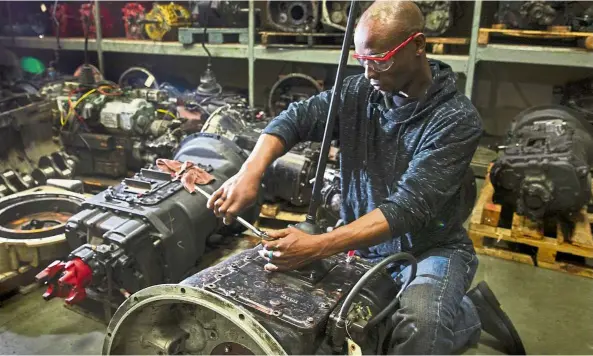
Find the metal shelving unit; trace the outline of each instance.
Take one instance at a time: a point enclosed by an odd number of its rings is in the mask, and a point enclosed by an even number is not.
[[[469,55],[428,55],[428,57],[437,59],[449,64],[455,72],[462,73],[467,77],[465,91],[468,98],[472,96],[477,64],[482,61],[551,65],[593,68],[593,53],[581,49],[534,46],[508,45],[490,44],[483,47],[477,44],[482,8],[482,0],[476,0],[474,4]],[[289,48],[267,48],[262,45],[255,44],[254,0],[249,2],[249,33],[249,44],[209,44],[208,48],[213,57],[247,59],[249,78],[249,104],[254,105],[254,66],[256,61],[287,61],[333,65],[337,65],[340,49]],[[177,42],[159,42],[144,40],[110,39],[101,39],[100,24],[97,23],[97,39],[90,39],[88,45],[90,50],[98,52],[99,67],[104,73],[102,52],[132,53],[156,55],[172,55],[206,57],[206,53],[200,45],[184,46]],[[56,49],[56,38],[18,37],[0,37],[0,44],[25,48]],[[65,38],[60,40],[61,48],[65,50],[84,50],[84,38]],[[350,56],[347,65],[358,65]]]

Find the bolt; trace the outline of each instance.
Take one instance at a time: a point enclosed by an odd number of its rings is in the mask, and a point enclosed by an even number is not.
[[[232,351],[232,347],[230,345],[226,345],[224,349],[225,353],[230,353]]]
[[[210,289],[214,289],[215,288],[215,284],[213,283],[211,283],[206,286],[206,287]]]
[[[309,317],[306,319],[307,323],[312,324],[314,322],[314,318],[313,317]]]
[[[237,264],[236,263],[232,263],[231,266],[233,269],[238,269],[239,268]]]
[[[232,290],[230,291],[229,292],[230,297],[231,296],[235,296],[236,295],[236,291]]]
[[[338,291],[337,292],[341,293],[342,291],[342,289],[340,288],[336,290]]]
[[[280,301],[276,299],[272,300],[271,299],[270,304],[273,306],[278,306],[282,304],[281,301]]]

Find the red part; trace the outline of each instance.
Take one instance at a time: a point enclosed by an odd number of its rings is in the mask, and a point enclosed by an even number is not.
[[[48,287],[43,296],[45,300],[55,297],[65,298],[66,304],[75,304],[85,299],[86,295],[85,289],[90,283],[92,279],[92,269],[83,261],[77,257],[72,260],[65,263],[61,261],[56,261],[51,264],[36,276],[37,280],[47,279],[47,283]]]
[[[145,13],[145,8],[141,4],[132,2],[133,3],[126,3],[122,10],[122,18],[124,23],[126,38],[133,39],[143,39],[143,25],[139,22],[144,19]]]
[[[86,21],[90,21],[88,31],[89,29],[89,38],[96,38],[96,29],[94,15],[94,3],[86,3],[81,5],[79,9],[80,19],[80,23],[82,24],[83,32],[84,34],[87,30]],[[114,30],[114,22],[110,12],[105,6],[101,7],[100,8],[101,23],[102,37],[112,37]]]

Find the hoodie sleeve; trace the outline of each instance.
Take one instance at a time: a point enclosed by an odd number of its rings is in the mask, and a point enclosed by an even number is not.
[[[378,207],[386,218],[389,224],[392,236],[401,236],[407,233],[415,233],[425,226],[434,218],[460,187],[462,179],[468,168],[481,136],[482,130],[479,117],[474,113],[464,113],[459,111],[439,121],[443,123],[432,129],[424,142],[409,164],[408,168],[397,183],[395,192],[391,195]]]

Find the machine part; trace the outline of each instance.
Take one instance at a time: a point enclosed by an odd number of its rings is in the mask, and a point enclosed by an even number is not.
[[[581,112],[589,123],[593,124],[593,77],[567,83],[562,87],[554,87],[554,94],[556,97],[556,102],[561,105],[567,106],[574,110]]]
[[[340,308],[353,287],[372,266],[360,260],[346,261],[346,255],[338,255],[322,260],[297,271],[268,273],[262,268],[267,262],[258,255],[256,248],[231,257],[215,266],[200,272],[177,285],[155,286],[141,291],[133,295],[121,305],[109,325],[103,348],[103,354],[141,354],[167,352],[160,345],[174,343],[176,352],[191,354],[211,354],[228,346],[232,352],[237,342],[245,354],[331,354],[331,338]],[[365,278],[365,283],[360,290],[352,294],[352,306],[347,316],[348,334],[367,353],[377,354],[377,329],[364,327],[370,318],[388,306],[399,291],[398,286],[386,272],[380,271]],[[161,341],[165,330],[169,336],[178,335],[167,343]]]
[[[118,80],[118,87],[123,88],[130,87],[135,88],[139,87],[143,88],[148,87],[152,87],[159,90],[159,85],[157,81],[155,76],[149,71],[145,68],[141,67],[130,67],[125,71],[121,74]],[[133,78],[130,74],[136,72],[140,72],[146,75],[146,79],[138,80],[137,78]],[[130,82],[130,78],[127,78],[128,76],[132,77],[133,82]]]
[[[73,177],[77,162],[76,159],[63,152],[55,152],[50,155],[40,157],[37,168],[31,174],[34,180],[40,185],[44,185],[49,179],[54,178],[69,179]]]
[[[106,103],[100,113],[100,117],[99,121],[108,132],[113,133],[117,133],[122,132],[131,135],[146,135],[150,130],[151,123],[155,120],[155,109],[149,102],[143,99],[133,99],[129,102],[114,101]]]
[[[97,83],[103,81],[104,79],[103,75],[97,67],[91,64],[83,64],[83,65],[78,66],[73,75],[76,78],[80,78],[83,76],[84,70],[89,71],[90,68],[90,74],[94,80],[93,83]],[[89,76],[89,73],[84,75]]]
[[[583,12],[581,16],[574,16],[571,20],[572,22],[571,27],[573,31],[586,32],[593,32],[593,6],[588,6]]]
[[[162,5],[155,2],[152,9],[145,16],[144,24],[144,29],[150,40],[161,41],[172,30],[177,27],[189,26],[191,23],[191,15],[187,9],[182,6],[172,2],[167,5]]]
[[[439,1],[417,0],[415,2],[419,7],[425,18],[425,26],[423,32],[428,36],[441,36],[452,26],[454,18],[453,14],[454,12],[454,3],[450,1]]]
[[[311,181],[314,177],[315,173],[315,164],[318,160],[319,154],[319,150],[305,149],[299,152],[299,148],[297,147],[272,163],[266,172],[262,181],[266,200],[275,201],[279,199],[289,202],[295,206],[305,206],[310,202],[312,191],[312,186]]]
[[[83,195],[52,187],[39,187],[11,195],[0,200],[0,253],[0,285],[19,274],[19,269],[36,268],[52,260],[66,256],[69,251],[64,233],[66,221],[77,212],[85,198]]]
[[[565,25],[566,21],[564,17],[565,4],[561,1],[499,1],[498,7],[495,18],[496,23],[504,25],[509,28],[524,29],[547,29],[547,27],[557,25]]]
[[[61,37],[78,37],[83,35],[83,31],[82,22],[77,20],[80,16],[80,11],[77,15],[76,3],[70,3],[60,2],[51,6],[49,12],[53,17],[55,13],[55,19],[53,29],[53,35]]]
[[[124,24],[126,38],[131,39],[144,39],[144,27],[142,23],[145,17],[145,8],[139,3],[132,2],[130,3],[126,3],[122,10],[122,17]]]
[[[494,203],[510,205],[514,208],[517,214],[526,216],[536,222],[547,216],[556,215],[569,218],[589,202],[591,195],[591,180],[590,169],[593,162],[593,128],[579,113],[566,107],[556,106],[541,106],[528,109],[519,114],[514,120],[504,152],[495,162],[490,173],[490,178],[495,190],[493,198]]]
[[[217,81],[214,72],[211,68],[211,63],[209,62],[205,71],[200,78],[200,85],[197,87],[196,92],[199,95],[208,97],[218,95],[222,92],[222,87]]]
[[[245,230],[239,225],[225,226],[206,206],[206,199],[200,195],[188,193],[179,180],[175,180],[167,173],[151,169],[143,169],[133,177],[124,179],[118,186],[110,188],[84,202],[79,213],[70,218],[66,226],[66,235],[71,251],[68,261],[80,259],[79,264],[58,264],[48,268],[41,277],[49,286],[47,298],[58,296],[72,296],[71,291],[82,286],[118,305],[125,297],[113,292],[122,289],[130,293],[155,284],[180,282],[192,270],[203,255],[209,237],[216,233],[235,233]],[[202,167],[216,178],[213,182],[201,187],[210,194],[239,170],[247,156],[238,146],[223,137],[204,134],[197,134],[184,139],[174,159],[180,161],[190,161]],[[74,270],[74,275],[85,273],[87,266],[92,272],[91,281],[86,284],[86,279],[58,287],[68,266]],[[259,214],[259,204],[242,214],[249,222],[253,222]],[[81,301],[80,297],[74,297],[71,302]],[[81,297],[83,292],[73,293]]]
[[[214,28],[238,28],[244,28],[248,26],[248,1],[225,1],[217,0],[213,1],[203,0],[192,0],[190,4],[192,19],[202,26],[206,26]]]
[[[86,22],[89,22],[89,38],[95,38],[96,36],[94,2],[81,4],[79,10],[80,17],[82,24],[82,28],[86,30]],[[101,26],[101,31],[102,37],[112,37],[114,33],[114,20],[110,12],[105,6],[99,9],[101,16],[100,20]]]
[[[321,17],[321,22],[331,28],[345,31],[348,15],[350,10],[350,6],[349,2],[334,0],[322,0],[321,7],[322,16]],[[374,1],[360,1],[358,5],[361,9],[360,13],[364,12]],[[358,23],[358,17],[356,21]]]
[[[272,118],[278,115],[288,107],[290,103],[305,100],[319,93],[323,90],[323,81],[317,80],[312,77],[302,73],[291,73],[291,74],[280,76],[279,80],[272,86],[268,98],[268,109]]]
[[[317,0],[309,1],[266,1],[266,24],[276,30],[287,32],[315,32],[319,24],[319,4]]]

